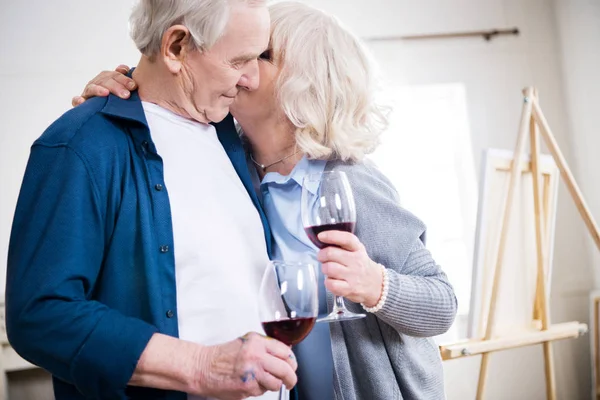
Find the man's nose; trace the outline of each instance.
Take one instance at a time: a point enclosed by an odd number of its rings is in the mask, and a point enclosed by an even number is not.
[[[250,91],[256,90],[259,86],[259,73],[258,62],[257,60],[253,60],[246,65],[238,83],[238,86],[242,87]]]

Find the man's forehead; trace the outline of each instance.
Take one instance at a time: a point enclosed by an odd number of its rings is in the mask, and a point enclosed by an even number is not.
[[[270,31],[270,19],[268,10],[266,6],[258,6],[250,7],[246,4],[237,2],[236,6],[232,7],[230,17],[222,36],[217,41],[208,51],[215,54],[219,54],[226,59],[232,62],[240,62],[256,59],[268,47]]]
[[[229,20],[227,24],[222,38],[233,37],[237,40],[244,39],[260,39],[268,41],[270,30],[270,16],[267,7],[250,7],[242,3],[231,9]]]

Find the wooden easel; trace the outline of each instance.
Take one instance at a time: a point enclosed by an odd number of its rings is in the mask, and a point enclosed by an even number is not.
[[[587,324],[572,322],[551,325],[548,294],[549,289],[545,271],[547,264],[545,247],[544,228],[542,218],[543,206],[540,184],[541,176],[539,168],[540,148],[539,136],[540,132],[553,158],[583,220],[599,250],[600,250],[600,232],[587,206],[571,172],[560,150],[538,103],[537,91],[530,87],[523,90],[524,102],[516,147],[510,169],[508,192],[502,211],[498,252],[494,266],[490,305],[485,334],[482,339],[472,340],[440,347],[442,359],[447,360],[481,354],[482,358],[476,399],[480,400],[484,398],[490,353],[514,348],[539,344],[543,345],[544,355],[547,399],[556,399],[555,371],[551,343],[556,340],[578,337],[587,332]],[[537,272],[535,304],[531,330],[513,335],[504,335],[500,337],[494,337],[495,313],[499,286],[510,218],[516,190],[520,183],[526,140],[529,135],[531,154],[531,164],[530,169],[533,175],[533,190],[535,221]]]
[[[600,400],[600,332],[598,332],[600,325],[600,292],[592,292],[591,296],[591,311],[592,315],[589,321],[593,324],[592,333],[593,331],[592,344],[592,349],[594,368],[594,377],[593,381],[594,385],[592,389],[593,394],[592,398],[596,400]]]

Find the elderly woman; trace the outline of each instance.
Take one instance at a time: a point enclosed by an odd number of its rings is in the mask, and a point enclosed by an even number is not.
[[[378,137],[386,125],[386,118],[374,100],[375,82],[372,65],[361,43],[332,17],[300,3],[288,2],[271,5],[271,37],[269,49],[259,59],[260,85],[257,91],[240,90],[231,109],[246,139],[249,164],[255,174],[260,195],[272,198],[265,210],[274,232],[275,246],[274,257],[290,260],[317,250],[305,233],[300,218],[300,200],[302,180],[307,174],[325,171],[344,171],[350,179],[356,202],[357,221],[355,234],[333,231],[322,233],[319,239],[333,246],[318,251],[317,257],[322,266],[321,285],[328,289],[327,302],[320,301],[320,316],[326,315],[332,307],[332,295],[345,296],[350,312],[368,311],[368,317],[350,322],[317,325],[305,341],[295,348],[299,365],[297,390],[300,399],[386,400],[399,398],[432,400],[444,398],[443,373],[438,349],[431,337],[445,332],[452,325],[457,305],[453,290],[441,268],[436,264],[424,243],[425,226],[420,220],[399,206],[398,196],[392,185],[365,157],[378,143]],[[117,72],[104,72],[88,84],[83,96],[73,100],[77,103],[92,95],[106,95],[109,90],[119,95],[133,82]],[[296,206],[289,208],[289,196],[297,198]]]

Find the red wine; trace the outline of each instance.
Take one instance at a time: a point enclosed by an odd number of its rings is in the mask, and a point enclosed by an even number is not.
[[[305,228],[305,231],[309,238],[312,242],[316,246],[321,249],[328,246],[320,241],[319,241],[317,237],[320,232],[332,230],[344,231],[348,232],[353,233],[355,228],[355,222],[340,222],[342,223],[329,224],[314,226]]]
[[[270,337],[278,340],[290,346],[300,343],[311,331],[315,323],[316,318],[290,318],[292,319],[281,320],[262,323],[265,333]]]

